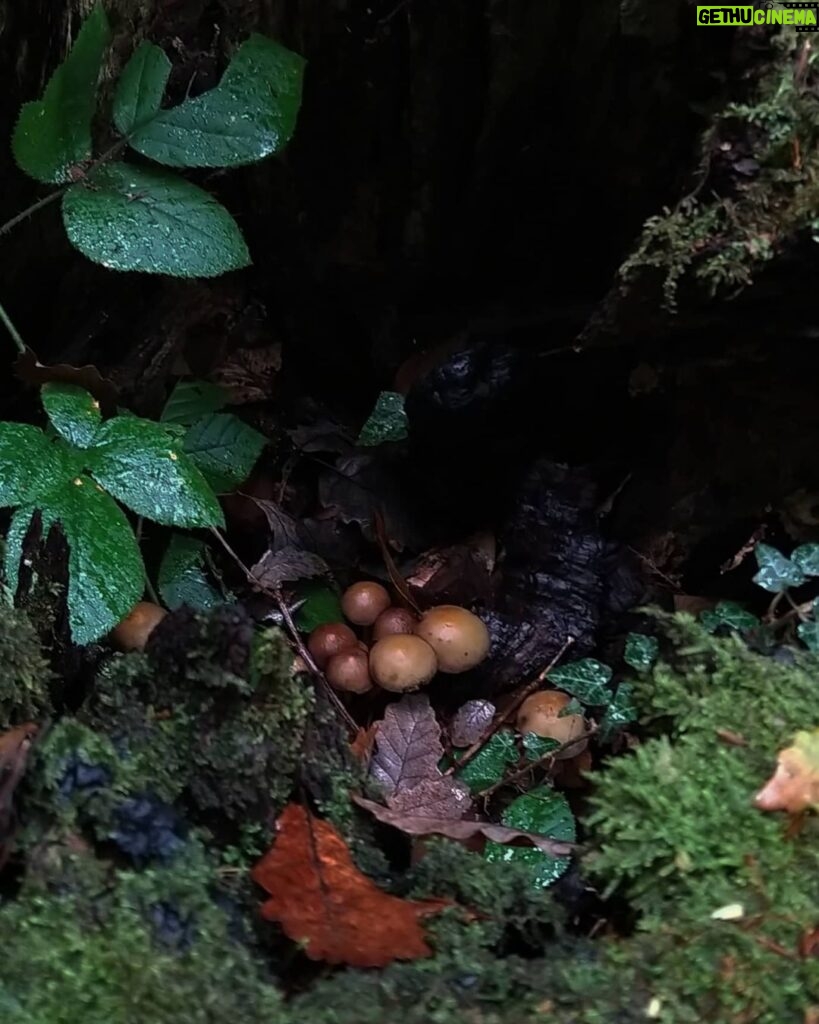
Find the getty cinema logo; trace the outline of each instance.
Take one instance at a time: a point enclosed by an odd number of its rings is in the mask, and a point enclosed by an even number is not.
[[[756,6],[750,5],[712,6],[697,6],[697,24],[701,26],[779,26],[783,25],[794,26],[798,32],[819,32],[819,0],[804,2],[796,2],[766,3]]]

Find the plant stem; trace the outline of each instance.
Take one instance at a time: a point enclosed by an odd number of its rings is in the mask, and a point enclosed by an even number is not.
[[[12,322],[2,304],[0,304],[0,320],[6,328],[19,352],[23,355],[26,351],[26,347],[21,336]]]
[[[64,189],[60,188],[34,203],[22,211],[0,226],[0,237],[12,230],[15,226],[27,218],[58,199],[62,196]]]
[[[524,777],[536,769],[543,767],[550,767],[559,754],[568,749],[576,746],[594,735],[597,730],[596,726],[592,726],[588,730],[569,740],[535,760],[514,771],[475,795],[475,799],[486,799],[500,789]]]

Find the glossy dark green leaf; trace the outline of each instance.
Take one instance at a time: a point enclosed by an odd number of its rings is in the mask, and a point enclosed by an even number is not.
[[[3,560],[5,582],[13,598],[16,594],[19,580],[19,570],[23,552],[23,545],[35,511],[34,506],[26,505],[15,510],[5,537],[4,562]]]
[[[467,784],[472,792],[478,792],[500,781],[506,775],[508,768],[519,760],[513,732],[499,731],[488,742],[473,759],[457,773],[457,778]]]
[[[612,669],[604,664],[589,657],[554,668],[547,677],[555,686],[576,697],[585,704],[596,706],[606,705],[611,698],[611,692],[607,686],[612,674]]]
[[[162,422],[178,424],[189,427],[203,416],[217,411],[226,404],[228,395],[221,386],[206,381],[192,380],[177,382],[167,401],[160,417]]]
[[[791,553],[790,560],[807,576],[819,576],[819,543],[807,543],[799,546]]]
[[[361,430],[357,443],[363,446],[373,446],[388,442],[400,441],[408,437],[408,421],[404,406],[404,395],[395,392],[382,391],[371,414]]]
[[[295,596],[300,599],[304,599],[304,603],[297,611],[294,616],[294,622],[299,630],[308,633],[319,626],[327,623],[343,621],[343,615],[338,590],[328,584],[307,580],[302,582],[296,590]]]
[[[158,581],[159,592],[165,604],[172,609],[185,605],[199,611],[204,611],[225,600],[209,579],[205,570],[206,546],[201,540],[175,533],[171,538],[160,566]]]
[[[819,623],[814,619],[799,623],[797,629],[797,633],[799,637],[808,649],[814,653],[819,653]]]
[[[183,448],[218,493],[231,492],[248,477],[266,442],[264,436],[231,413],[214,413],[203,417],[192,426],[185,439]]]
[[[59,522],[69,546],[69,571],[68,604],[71,633],[75,644],[88,644],[104,635],[126,616],[144,592],[144,567],[133,531],[125,515],[113,499],[88,476],[79,476],[48,495],[48,507],[41,510],[44,537],[54,523]]]
[[[139,514],[162,524],[191,528],[223,525],[223,517],[219,503],[210,486],[194,464],[179,447],[171,447],[168,435],[163,426],[141,418],[117,417],[104,423],[98,433],[93,447],[87,451],[89,470],[108,492]]]
[[[158,114],[131,134],[128,142],[140,153],[159,163],[175,167],[229,167],[252,163],[281,150],[293,134],[301,101],[304,59],[274,41],[261,35],[253,35],[237,50],[218,87]]]
[[[638,633],[632,632],[627,635],[624,656],[624,661],[631,667],[643,672],[651,668],[656,660],[659,648],[658,640],[654,637]]]
[[[626,726],[635,721],[637,717],[637,713],[633,703],[633,689],[628,683],[622,683],[618,688],[613,700],[608,705],[604,715],[600,722],[598,734],[602,742],[610,742],[614,736]]]
[[[13,154],[20,168],[36,180],[47,183],[64,183],[70,181],[72,168],[88,160],[92,153],[91,125],[96,103],[96,87],[104,54],[110,40],[110,29],[102,5],[98,3],[83,24],[68,56],[53,74],[40,100],[23,105],[12,139]]]
[[[558,840],[573,842],[576,836],[575,821],[565,797],[546,786],[540,786],[514,800],[505,810],[501,819],[506,826],[532,832]],[[531,866],[534,886],[544,888],[554,883],[568,868],[571,858],[555,858],[535,848],[513,847],[487,841],[484,853],[485,859],[495,862],[526,864]]]
[[[0,422],[0,507],[5,506],[32,503],[53,488],[56,481],[67,475],[64,450],[40,429],[26,424]]]
[[[247,266],[251,260],[239,227],[226,209],[208,193],[187,181],[168,173],[121,163],[112,163],[99,168],[86,183],[74,185],[65,192],[62,206],[65,229],[72,244],[90,259],[110,269],[165,274],[181,277],[210,277]]]
[[[80,448],[88,447],[92,443],[101,423],[101,416],[99,404],[89,392],[75,385],[59,382],[51,382],[44,385],[41,390],[42,402],[51,423],[55,429],[66,441]]]
[[[140,126],[149,121],[159,113],[162,99],[171,69],[171,63],[161,48],[144,40],[132,55],[120,77],[115,94],[112,113],[115,125],[123,135],[127,135]]]
[[[756,545],[755,554],[759,570],[753,578],[754,582],[767,591],[774,593],[779,593],[791,587],[799,586],[805,582],[805,576],[802,570],[774,547],[761,543]]]
[[[758,617],[749,612],[736,602],[730,601],[720,601],[713,609],[704,611],[700,615],[700,621],[705,628],[712,632],[722,625],[738,632],[744,632],[758,626],[760,621]]]
[[[560,747],[561,745],[557,740],[547,737],[541,737],[533,733],[525,733],[522,737],[522,743],[526,759],[530,761],[535,761],[539,760]]]

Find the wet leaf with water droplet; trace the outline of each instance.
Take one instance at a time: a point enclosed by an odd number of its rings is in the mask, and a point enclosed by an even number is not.
[[[88,258],[110,269],[165,274],[182,277],[210,277],[247,266],[250,262],[248,250],[238,226],[228,211],[207,192],[172,174],[113,162],[100,168],[85,183],[72,186],[63,195],[63,220],[69,241]]]
[[[24,104],[12,137],[13,154],[21,169],[36,180],[46,183],[62,183],[70,181],[72,167],[90,158],[92,151],[91,124],[96,104],[96,87],[104,54],[110,40],[110,28],[102,5],[98,2],[83,24],[68,56],[52,75],[41,99]]]
[[[41,390],[41,398],[48,417],[56,431],[68,442],[82,449],[91,445],[101,423],[101,414],[99,404],[88,391],[72,384],[52,382],[44,385]]]
[[[195,538],[175,533],[171,538],[160,566],[158,581],[159,592],[166,605],[172,609],[185,605],[200,611],[206,610],[225,600],[208,578],[204,570],[206,548],[203,542]]]
[[[51,489],[62,474],[64,451],[39,428],[25,424],[2,422],[0,426],[0,507],[34,502]]]
[[[214,413],[205,416],[192,426],[185,439],[184,450],[216,491],[222,493],[232,491],[247,478],[266,443],[265,437],[231,413]]]
[[[358,438],[358,444],[364,446],[374,446],[387,442],[404,440],[408,435],[408,421],[404,406],[404,395],[395,392],[381,391],[372,412],[363,427]]]
[[[254,33],[236,52],[218,86],[173,108],[160,111],[148,122],[138,127],[129,138],[130,145],[140,153],[162,164],[175,167],[228,167],[252,163],[281,150],[293,134],[301,99],[304,59],[272,40]]]
[[[171,69],[171,63],[161,48],[145,40],[131,56],[118,82],[113,105],[113,120],[118,130],[125,136],[158,114]]]
[[[584,658],[558,667],[549,672],[547,678],[556,686],[565,691],[587,705],[604,706],[611,700],[611,693],[606,685],[612,676],[612,668],[592,658]]]
[[[179,424],[190,427],[204,415],[217,411],[225,405],[228,397],[224,388],[217,384],[199,380],[180,381],[176,384],[167,401],[160,417],[161,422]]]
[[[575,837],[575,822],[567,801],[563,795],[546,786],[540,786],[517,798],[503,812],[501,820],[505,826],[573,843]],[[538,887],[547,887],[557,880],[569,866],[569,857],[555,857],[541,850],[505,846],[489,841],[484,851],[485,858],[490,861],[507,863],[512,861],[530,865],[533,870],[533,884]]]

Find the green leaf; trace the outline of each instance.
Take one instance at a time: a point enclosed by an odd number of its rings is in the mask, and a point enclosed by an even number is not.
[[[139,514],[162,524],[184,527],[202,527],[223,525],[223,516],[217,499],[204,477],[181,449],[170,447],[169,437],[161,425],[141,418],[117,417],[104,423],[99,431],[93,448],[89,450],[88,468],[94,477],[111,494]]]
[[[404,406],[404,395],[389,391],[382,391],[371,414],[361,430],[357,443],[363,446],[374,446],[386,442],[393,442],[405,439],[408,435],[408,420]]]
[[[36,509],[32,506],[23,506],[14,511],[5,539],[4,564],[4,575],[6,584],[14,598],[18,589],[20,564],[23,554],[23,545]]]
[[[586,658],[559,667],[548,673],[549,680],[561,689],[588,705],[607,705],[611,698],[611,693],[606,685],[613,675],[611,668],[591,658]]]
[[[36,180],[46,183],[64,183],[70,181],[72,168],[91,157],[92,147],[91,125],[96,103],[96,87],[104,54],[110,40],[110,29],[102,5],[98,3],[83,24],[68,56],[53,74],[41,99],[24,104],[12,137],[12,147],[15,159],[22,170]]]
[[[55,430],[67,441],[76,447],[85,448],[92,444],[101,423],[101,416],[99,404],[89,392],[77,386],[65,383],[51,382],[44,385],[41,390],[41,398],[46,412]]]
[[[814,619],[799,624],[797,628],[797,633],[799,637],[808,649],[814,653],[819,653],[819,623]]]
[[[104,635],[126,616],[144,592],[144,568],[136,539],[125,515],[113,499],[87,476],[81,476],[65,483],[49,495],[48,506],[42,510],[44,537],[55,522],[59,522],[69,546],[69,575],[68,598],[69,620],[73,641],[80,645],[90,643]]]
[[[621,683],[614,698],[608,706],[600,723],[598,735],[603,742],[610,742],[614,735],[637,718],[637,713],[633,703],[633,689],[628,683]]]
[[[547,737],[541,737],[533,733],[525,733],[522,737],[522,743],[526,759],[532,761],[536,761],[544,757],[554,750],[558,749],[561,745],[557,740]]]
[[[624,656],[625,663],[641,672],[649,670],[656,660],[659,648],[658,640],[654,637],[643,634],[631,632],[627,635]]]
[[[296,597],[306,600],[304,604],[298,609],[294,616],[294,623],[300,631],[308,633],[319,626],[327,623],[343,621],[343,616],[338,591],[328,585],[315,581],[304,581],[296,590]]]
[[[807,576],[819,576],[819,543],[807,543],[797,547],[791,554],[791,561]]]
[[[167,173],[120,163],[112,163],[99,168],[86,182],[72,186],[64,193],[62,206],[65,229],[72,244],[90,259],[110,269],[165,274],[181,277],[210,277],[247,266],[251,260],[239,227],[226,209],[208,193],[187,181]]]
[[[760,622],[758,617],[749,612],[736,602],[730,601],[721,601],[711,610],[703,611],[700,615],[700,621],[706,629],[712,632],[720,626],[725,626],[738,632],[744,632],[758,626]]]
[[[216,491],[221,493],[233,491],[247,478],[266,443],[265,437],[231,413],[214,413],[199,420],[189,431],[184,441],[184,450]]]
[[[198,611],[203,611],[223,602],[224,598],[209,580],[204,570],[206,547],[202,541],[180,534],[174,534],[169,543],[159,569],[158,584],[160,594],[165,604],[173,610],[185,604]]]
[[[506,731],[498,731],[487,743],[473,759],[457,773],[457,777],[468,785],[473,793],[489,787],[503,778],[508,767],[518,761],[518,754],[513,733]]]
[[[547,786],[540,786],[514,800],[505,810],[501,819],[506,826],[532,832],[559,840],[573,842],[576,836],[575,821],[565,797]],[[533,884],[539,888],[545,888],[554,883],[568,868],[570,861],[569,857],[555,858],[535,848],[512,847],[487,841],[483,856],[489,861],[508,863],[513,862],[531,865],[533,875]]]
[[[179,424],[189,427],[204,415],[217,411],[225,405],[228,397],[225,391],[221,386],[206,381],[192,380],[190,381],[179,381],[174,388],[165,405],[160,418],[161,422]]]
[[[806,581],[803,571],[774,547],[759,542],[754,550],[759,568],[759,572],[753,577],[753,581],[768,592],[779,593],[791,587],[799,586]]]
[[[256,162],[282,149],[293,134],[301,101],[304,59],[262,35],[252,35],[237,51],[216,88],[167,110],[160,111],[151,121],[136,128],[129,138],[130,145],[140,153],[159,163],[175,167],[230,167]]]
[[[65,452],[40,429],[30,425],[6,422],[0,422],[0,507],[35,502],[54,487],[55,483],[67,475]]]
[[[125,136],[158,114],[171,69],[171,63],[161,48],[146,41],[141,43],[129,60],[119,80],[113,101],[113,118],[116,128]]]

